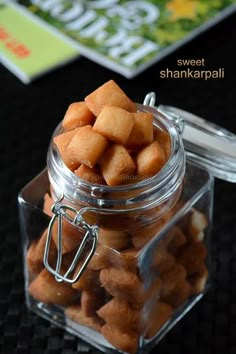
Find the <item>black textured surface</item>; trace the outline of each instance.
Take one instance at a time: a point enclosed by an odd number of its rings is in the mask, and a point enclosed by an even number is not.
[[[0,221],[0,354],[52,354],[99,353],[99,351],[89,347],[80,340],[55,327],[46,321],[27,311],[24,302],[24,284],[22,270],[22,257],[18,222],[17,195],[20,189],[44,167],[47,148],[52,131],[61,118],[69,103],[80,99],[107,80],[113,78],[135,100],[141,102],[146,92],[153,91],[158,93],[162,103],[175,105],[196,113],[226,127],[236,133],[235,101],[236,85],[235,55],[236,15],[233,15],[156,65],[132,80],[128,80],[86,59],[82,58],[67,66],[51,73],[26,87],[4,68],[0,66],[0,107],[1,127],[0,152],[1,156],[0,175]],[[212,246],[213,258],[213,282],[212,289],[204,298],[157,346],[152,353],[174,354],[236,354],[236,228],[235,223],[236,185],[216,180],[213,238]],[[209,69],[225,68],[225,78],[220,80],[175,79],[169,80],[160,79],[160,70],[167,68],[176,69],[176,60],[183,58],[204,58]]]

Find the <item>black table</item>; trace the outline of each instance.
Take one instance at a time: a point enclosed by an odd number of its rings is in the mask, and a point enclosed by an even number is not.
[[[0,250],[0,353],[7,354],[54,354],[58,353],[65,354],[84,353],[90,352],[94,354],[100,352],[89,347],[80,340],[27,311],[24,301],[24,288],[21,245],[18,222],[17,197],[18,191],[45,166],[47,149],[51,133],[62,117],[69,103],[81,100],[91,91],[112,77],[135,101],[142,102],[144,95],[150,91],[155,91],[161,103],[174,105],[193,112],[227,128],[236,133],[235,103],[236,77],[235,62],[236,13],[135,78],[129,80],[82,57],[69,65],[50,73],[26,87],[3,67],[0,67],[0,86],[1,148],[0,191],[1,195]],[[212,245],[213,261],[213,280],[212,289],[204,298],[159,344],[153,353],[172,354],[182,354],[186,353],[197,354],[236,354],[236,216],[235,212],[236,198],[236,185],[216,179],[213,239]],[[177,69],[176,60],[184,58],[198,59],[203,57],[208,69],[213,70],[221,67],[225,68],[225,79],[160,79],[160,71],[168,68]]]

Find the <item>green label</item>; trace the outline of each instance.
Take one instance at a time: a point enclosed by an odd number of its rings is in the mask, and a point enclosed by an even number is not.
[[[13,72],[25,83],[30,82],[30,79],[38,75],[72,59],[78,55],[78,51],[72,44],[65,40],[59,35],[53,32],[38,21],[36,22],[32,17],[28,16],[20,9],[9,3],[0,6],[0,54],[3,64],[9,68]]]

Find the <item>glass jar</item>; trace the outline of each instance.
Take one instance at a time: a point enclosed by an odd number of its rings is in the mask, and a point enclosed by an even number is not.
[[[212,225],[213,193],[214,177],[201,166],[210,165],[198,154],[204,150],[203,144],[196,152],[196,145],[188,145],[187,159],[181,135],[182,128],[180,116],[184,116],[189,129],[199,130],[199,120],[196,128],[189,120],[189,113],[173,108],[161,106],[159,110],[149,106],[147,99],[144,105],[138,105],[138,110],[151,112],[154,116],[154,125],[167,132],[171,141],[170,156],[166,164],[158,174],[151,178],[117,187],[111,187],[82,180],[68,169],[62,160],[52,138],[48,151],[47,168],[26,186],[22,190],[19,195],[20,220],[23,238],[23,246],[26,302],[29,309],[46,319],[83,339],[108,354],[117,351],[134,354],[141,349],[149,350],[191,309],[207,290],[210,283],[210,234]],[[59,135],[63,131],[60,123],[53,136]],[[235,174],[235,170],[227,178]],[[211,128],[210,135],[214,135]]]

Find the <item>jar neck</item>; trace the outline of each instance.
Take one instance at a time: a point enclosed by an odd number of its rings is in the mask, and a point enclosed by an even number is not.
[[[170,136],[171,144],[171,151],[169,159],[159,173],[152,177],[135,183],[113,187],[96,184],[92,184],[82,179],[73,173],[63,162],[53,141],[53,137],[63,132],[61,124],[55,129],[49,148],[47,158],[48,173],[50,182],[55,194],[55,199],[63,196],[71,204],[78,207],[87,206],[94,208],[120,210],[125,209],[126,212],[161,205],[170,200],[170,204],[174,204],[178,191],[181,187],[185,171],[185,155],[182,140],[173,123],[165,116],[152,107],[141,105],[137,105],[139,111],[149,112],[153,114],[154,118],[154,126],[168,132]]]

